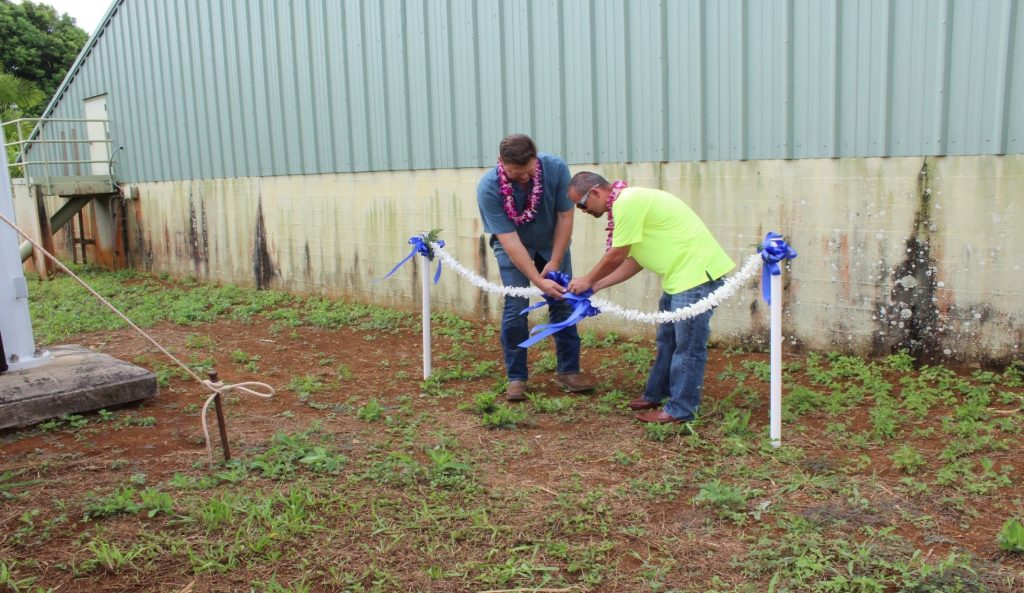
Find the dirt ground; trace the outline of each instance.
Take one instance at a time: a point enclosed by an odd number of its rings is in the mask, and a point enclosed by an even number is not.
[[[975,495],[935,482],[950,436],[938,428],[954,408],[939,406],[924,419],[907,423],[897,439],[841,445],[836,422],[850,435],[870,431],[874,420],[865,404],[839,416],[811,410],[783,427],[784,453],[777,456],[759,444],[767,430],[767,382],[755,381],[751,365],[764,365],[768,355],[715,348],[710,351],[699,442],[681,433],[660,440],[635,421],[621,402],[638,395],[643,376],[628,349],[607,345],[584,348],[583,367],[602,384],[595,394],[570,396],[576,407],[562,413],[531,412],[530,419],[513,429],[490,429],[467,407],[476,393],[499,389],[501,371],[497,337],[483,325],[472,325],[473,341],[436,335],[434,373],[492,363],[481,377],[466,373],[427,389],[422,381],[419,334],[409,327],[396,332],[298,327],[282,330],[266,319],[247,323],[225,320],[193,327],[165,322],[147,331],[179,356],[215,366],[224,382],[264,381],[278,388],[274,399],[229,396],[226,406],[231,447],[236,458],[248,459],[267,449],[275,434],[301,432],[316,424],[357,468],[360,460],[378,459],[398,442],[395,433],[354,413],[373,400],[388,412],[426,420],[405,434],[405,447],[423,457],[423,443],[450,440],[473,462],[474,476],[501,526],[502,536],[456,544],[439,560],[454,572],[432,574],[432,553],[406,543],[396,544],[400,559],[355,544],[378,536],[355,529],[350,539],[294,540],[285,549],[294,554],[305,546],[326,559],[303,568],[283,560],[206,573],[167,543],[146,562],[140,560],[101,570],[81,568],[97,532],[139,539],[141,533],[180,530],[172,520],[143,527],[144,516],[82,521],[89,500],[143,475],[146,485],[167,485],[179,474],[202,476],[216,470],[208,464],[197,410],[206,395],[200,386],[175,371],[144,339],[128,329],[82,334],[67,340],[170,375],[157,398],[113,411],[120,420],[106,423],[91,413],[78,426],[34,427],[4,433],[0,439],[3,470],[38,484],[0,490],[0,559],[33,586],[65,591],[382,590],[463,591],[514,590],[660,591],[765,590],[770,576],[741,568],[759,536],[784,538],[787,523],[768,522],[776,508],[858,542],[866,528],[889,531],[932,562],[954,553],[971,558],[976,571],[962,590],[1024,591],[1024,559],[1000,549],[995,537],[1006,518],[1020,514],[1024,464],[1020,459],[1020,432],[1009,435],[1013,446],[988,452],[1013,484]],[[543,563],[560,577],[549,581],[536,566],[503,578],[492,568],[506,558],[519,558],[538,532],[564,534],[571,544],[607,542],[586,570],[548,550]],[[706,482],[735,479],[756,488],[735,521],[697,501]],[[910,440],[928,463],[913,477],[928,489],[908,493],[892,457],[899,445]],[[750,410],[748,445],[736,449],[734,438],[719,431],[732,405]],[[605,495],[609,506],[570,528],[556,518],[568,501],[581,507]],[[531,377],[530,390],[549,399],[564,397],[548,369]],[[18,539],[17,531],[65,516],[45,537]],[[329,563],[346,564],[356,576],[347,581],[329,578]],[[1021,421],[1012,404],[992,403],[991,409]],[[619,395],[611,411],[600,408],[598,402],[616,389]],[[408,503],[407,496],[382,487],[378,496]],[[551,350],[547,346],[530,355],[534,369]],[[304,395],[295,378],[324,387]],[[932,581],[913,591],[941,591],[943,581]],[[829,486],[814,486],[817,476],[835,477]],[[375,582],[369,567],[392,576]],[[271,575],[291,584],[275,590]],[[349,528],[329,524],[322,527],[343,534]],[[834,591],[873,590],[835,585]],[[651,339],[633,343],[649,352]],[[209,417],[217,454],[215,418]],[[505,510],[503,496],[517,501]],[[803,365],[804,356],[786,360]],[[897,385],[899,373],[886,374]]]

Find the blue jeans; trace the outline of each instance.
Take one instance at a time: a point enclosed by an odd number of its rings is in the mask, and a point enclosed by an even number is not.
[[[529,338],[528,315],[520,315],[521,311],[529,305],[528,298],[505,296],[500,336],[508,380],[528,380],[527,349],[517,345]],[[576,326],[570,326],[552,335],[556,343],[557,373],[579,373],[580,341]],[[495,252],[503,285],[511,287],[530,287],[530,281],[514,264],[504,251],[498,248]],[[563,301],[549,309],[549,318],[551,322],[562,322],[572,314],[572,307]],[[571,260],[567,250],[562,264],[561,271],[571,275]],[[534,261],[537,270],[541,271],[547,262],[538,256]]]
[[[655,403],[664,403],[664,411],[675,418],[689,420],[695,417],[700,403],[707,357],[707,343],[710,333],[710,321],[713,309],[695,317],[672,323],[659,324],[656,335],[657,353],[642,398]],[[663,293],[659,303],[659,311],[670,311],[693,304],[707,296],[724,284],[721,280],[708,282],[676,294]]]

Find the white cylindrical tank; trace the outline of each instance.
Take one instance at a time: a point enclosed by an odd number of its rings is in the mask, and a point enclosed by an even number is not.
[[[35,348],[28,303],[28,289],[21,262],[19,247],[19,235],[6,223],[0,220],[0,338],[9,370],[15,370],[38,365],[50,360],[49,353]],[[0,210],[7,219],[14,221],[14,208],[11,184],[7,166],[4,162],[0,169]]]

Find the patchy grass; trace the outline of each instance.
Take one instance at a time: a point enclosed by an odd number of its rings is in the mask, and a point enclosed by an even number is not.
[[[134,590],[141,591],[459,591],[561,589],[574,591],[716,593],[1014,592],[1024,590],[1020,444],[1024,366],[990,369],[918,368],[905,351],[876,361],[829,352],[786,358],[783,447],[774,450],[767,441],[767,355],[738,348],[711,351],[701,417],[691,425],[637,425],[623,404],[639,393],[653,355],[652,336],[624,337],[583,331],[584,366],[602,385],[594,395],[566,396],[551,379],[556,359],[549,343],[534,348],[528,402],[508,404],[495,328],[446,313],[435,314],[435,373],[421,382],[417,316],[377,307],[122,272],[113,274],[84,269],[85,277],[198,371],[218,367],[225,382],[235,373],[256,374],[280,389],[270,402],[232,394],[225,399],[233,460],[208,464],[196,416],[203,394],[185,373],[159,358],[66,278],[32,283],[32,311],[41,344],[72,338],[154,370],[160,381],[162,396],[140,406],[65,416],[0,436],[0,591]]]

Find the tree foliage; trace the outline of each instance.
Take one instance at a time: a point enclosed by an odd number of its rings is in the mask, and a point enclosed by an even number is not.
[[[42,103],[45,97],[34,82],[0,71],[0,121],[9,122],[20,118],[26,115],[26,110],[31,110]],[[4,125],[4,142],[9,144],[19,139],[19,130],[12,125]],[[7,162],[12,162],[21,148],[12,145],[7,147]],[[16,124],[21,130],[20,137],[26,137],[32,126],[27,122],[21,122]]]
[[[0,112],[5,112],[10,109],[20,108],[22,109],[29,108],[41,102],[45,97],[34,82],[5,72],[0,72]]]
[[[62,81],[68,70],[88,39],[88,34],[74,24],[74,20],[66,14],[60,14],[50,5],[28,1],[22,3],[10,0],[0,0],[0,66],[3,72],[34,83],[45,99],[51,97]],[[27,116],[38,115],[47,101],[37,101],[32,107],[16,101],[17,106],[24,108]]]

